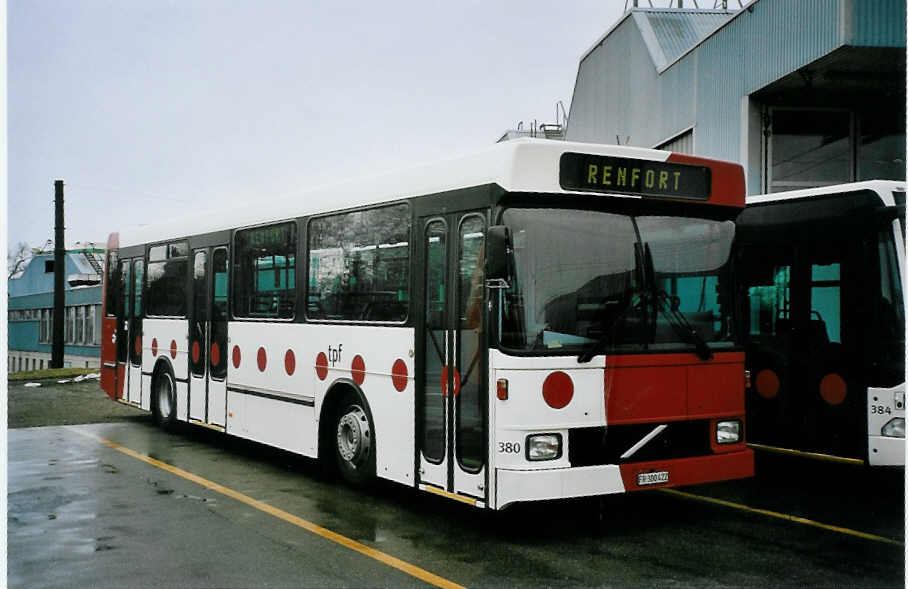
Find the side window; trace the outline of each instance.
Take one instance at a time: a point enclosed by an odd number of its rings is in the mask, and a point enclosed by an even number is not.
[[[120,298],[117,308],[117,314],[121,319],[130,317],[129,298],[129,288],[131,276],[130,271],[131,267],[128,261],[118,263],[119,271],[119,284],[118,295]]]
[[[308,257],[309,261],[307,316],[311,319],[400,322],[407,318],[409,298],[409,249],[410,219],[408,205],[400,204],[385,207],[313,219],[309,223]]]
[[[792,330],[791,320],[789,314],[791,294],[791,266],[770,265],[766,267],[766,278],[756,278],[756,272],[752,271],[749,278],[752,285],[748,287],[747,294],[749,305],[749,336],[780,336],[788,333]],[[755,250],[751,254],[757,254],[762,250]]]
[[[142,316],[143,309],[142,308],[142,291],[144,275],[144,263],[141,259],[134,262],[134,285],[133,289],[134,295],[134,302],[133,317],[137,318]]]
[[[75,319],[74,336],[74,343],[79,344],[84,343],[84,306],[78,306],[74,308]]]
[[[157,316],[184,317],[186,312],[186,291],[188,256],[188,246],[186,242],[177,242],[169,244],[156,246],[149,248],[147,271],[147,316]]]
[[[219,248],[214,251],[213,258],[213,284],[212,321],[223,321],[227,320],[228,306],[228,276],[227,269],[228,263],[227,254],[227,250],[223,248]],[[291,270],[289,274],[294,275],[296,270]]]
[[[109,251],[106,268],[106,291],[105,295],[106,299],[106,316],[111,317],[115,316],[117,295],[118,279],[118,251]]]
[[[296,249],[297,245],[296,225],[293,221],[279,224],[237,231],[235,238],[235,259],[233,312],[236,317],[247,318],[291,319],[295,316],[296,286]],[[219,288],[215,281],[215,292]]]
[[[829,264],[812,264],[811,271],[810,296],[811,298],[810,336],[818,337],[820,341],[826,340],[835,343],[841,343],[841,318],[842,314],[841,303],[841,268],[839,263],[831,263]]]

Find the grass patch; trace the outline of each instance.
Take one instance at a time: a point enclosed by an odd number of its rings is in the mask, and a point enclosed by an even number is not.
[[[8,381],[17,381],[70,378],[87,374],[100,373],[100,368],[61,368],[57,369],[50,369],[20,372],[8,374]]]

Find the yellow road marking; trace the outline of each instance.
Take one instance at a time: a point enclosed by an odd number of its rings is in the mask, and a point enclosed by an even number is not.
[[[423,569],[308,521],[290,513],[257,500],[244,494],[169,464],[165,463],[93,434],[75,429],[70,430],[74,432],[97,441],[124,454],[149,464],[236,500],[268,514],[283,520],[345,547],[362,554],[432,585],[448,589],[464,589],[460,585]]]
[[[747,443],[747,447],[757,450],[786,455],[798,456],[823,461],[848,464],[852,465],[863,466],[866,462],[860,459],[841,457],[833,455],[812,452],[808,452],[791,449],[772,446],[754,443]]]
[[[694,494],[673,489],[658,489],[662,492],[689,499],[716,504],[744,511],[823,529],[870,540],[904,547],[904,543],[896,540],[850,529],[814,521],[806,518],[748,506],[730,501]]]

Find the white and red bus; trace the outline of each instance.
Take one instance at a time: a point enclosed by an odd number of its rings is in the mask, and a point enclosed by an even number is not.
[[[739,165],[652,150],[527,139],[498,144],[476,154],[396,174],[309,192],[278,202],[254,202],[242,210],[191,213],[182,218],[110,236],[105,293],[102,388],[115,400],[152,411],[159,423],[189,422],[336,464],[345,479],[358,483],[376,476],[481,507],[500,509],[514,502],[608,494],[753,476],[753,453],[744,443],[744,355],[736,340],[730,259],[735,217],[744,205],[743,171]]]
[[[747,397],[748,441],[756,448],[833,460],[874,465],[905,465],[905,243],[904,238],[905,182],[868,181],[750,197],[738,221],[736,269],[744,310],[741,323],[752,381]]]

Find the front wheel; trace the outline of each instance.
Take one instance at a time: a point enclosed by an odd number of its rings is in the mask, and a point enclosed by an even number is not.
[[[336,462],[341,475],[347,482],[357,485],[361,485],[371,479],[375,471],[375,453],[373,429],[369,416],[357,399],[349,398],[341,405],[335,419],[335,441],[334,445]]]
[[[175,422],[176,412],[175,382],[169,370],[163,369],[159,373],[154,382],[152,402],[154,418],[160,426],[166,429],[172,427]]]

